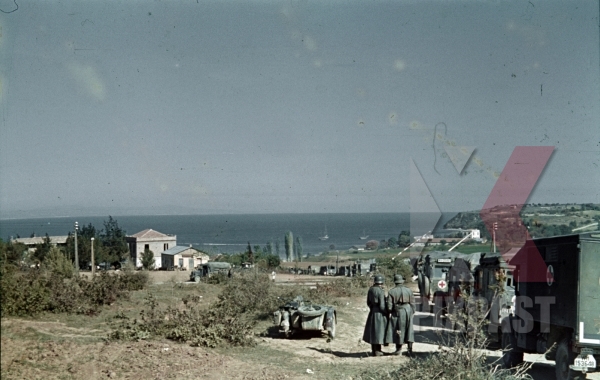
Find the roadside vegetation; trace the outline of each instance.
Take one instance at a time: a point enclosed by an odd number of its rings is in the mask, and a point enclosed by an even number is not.
[[[347,297],[364,293],[367,283],[366,278],[340,279],[318,285],[313,289],[303,286],[276,286],[266,273],[250,270],[235,275],[231,278],[218,275],[203,279],[204,284],[221,284],[221,291],[215,302],[208,308],[204,307],[200,297],[187,295],[175,304],[161,307],[150,292],[146,297],[144,307],[136,318],[127,317],[123,314],[116,316],[112,324],[113,331],[109,334],[109,340],[126,340],[159,339],[164,338],[197,346],[214,348],[222,345],[247,347],[256,345],[255,336],[264,332],[256,331],[258,322],[269,319],[274,311],[282,304],[298,296],[316,303],[331,304],[335,305],[340,297]]]

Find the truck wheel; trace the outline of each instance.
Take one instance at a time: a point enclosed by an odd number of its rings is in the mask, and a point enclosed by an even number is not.
[[[328,336],[332,339],[334,339],[336,334],[336,321],[337,323],[335,316],[333,320],[332,326],[328,332]]]
[[[423,276],[423,295],[424,293],[426,297],[429,298],[430,294],[430,281],[429,277],[425,276]]]
[[[574,363],[575,354],[570,350],[569,345],[567,340],[562,340],[558,345],[556,351],[555,362],[556,380],[566,380],[585,379],[586,375],[580,372],[571,370],[568,366]]]
[[[436,294],[435,293],[433,297],[434,301],[433,311],[436,317],[439,318],[444,315],[446,314],[445,304],[443,295]]]
[[[322,306],[314,305],[312,306],[299,306],[298,308],[298,312],[301,316],[306,317],[314,317],[323,315],[326,311]]]
[[[502,347],[503,351],[502,362],[505,368],[511,368],[517,366],[523,362],[523,353],[516,350],[516,338],[510,333],[502,332]]]
[[[197,283],[199,283],[201,279],[199,275],[198,277],[197,274],[194,278],[194,282]]]

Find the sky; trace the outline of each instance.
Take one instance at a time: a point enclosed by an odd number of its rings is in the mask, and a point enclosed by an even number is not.
[[[599,1],[417,1],[409,0],[387,1],[78,1],[70,0],[34,2],[0,0],[0,218],[101,215],[265,213],[406,212],[410,209],[410,183],[420,176],[441,212],[481,209],[516,146],[554,146],[553,152],[527,201],[533,203],[600,203],[600,56]]]

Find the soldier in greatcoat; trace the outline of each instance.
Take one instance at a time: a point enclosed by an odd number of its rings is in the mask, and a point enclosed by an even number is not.
[[[415,299],[412,291],[407,287],[403,286],[405,281],[402,275],[396,273],[394,280],[396,286],[388,291],[387,310],[390,314],[386,332],[386,343],[394,343],[396,346],[396,351],[392,354],[400,356],[403,343],[408,343],[408,353],[412,355],[412,347],[414,340],[413,317],[415,310]]]
[[[383,356],[381,345],[385,343],[387,321],[386,298],[383,286],[384,278],[380,275],[376,275],[374,278],[374,284],[369,290],[367,296],[367,304],[370,310],[368,316],[363,335],[363,340],[368,343],[371,344],[373,356]]]

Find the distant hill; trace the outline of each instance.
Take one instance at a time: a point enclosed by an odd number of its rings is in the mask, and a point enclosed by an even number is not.
[[[545,237],[597,230],[600,219],[600,204],[584,203],[586,204],[559,204],[528,204],[523,207],[520,213],[521,218],[524,224],[528,229],[532,237]],[[480,216],[479,211],[468,211],[458,213],[446,223],[444,224],[444,228],[449,229],[453,228],[470,229],[476,228],[481,230],[482,237],[490,238],[490,234],[487,230]]]

